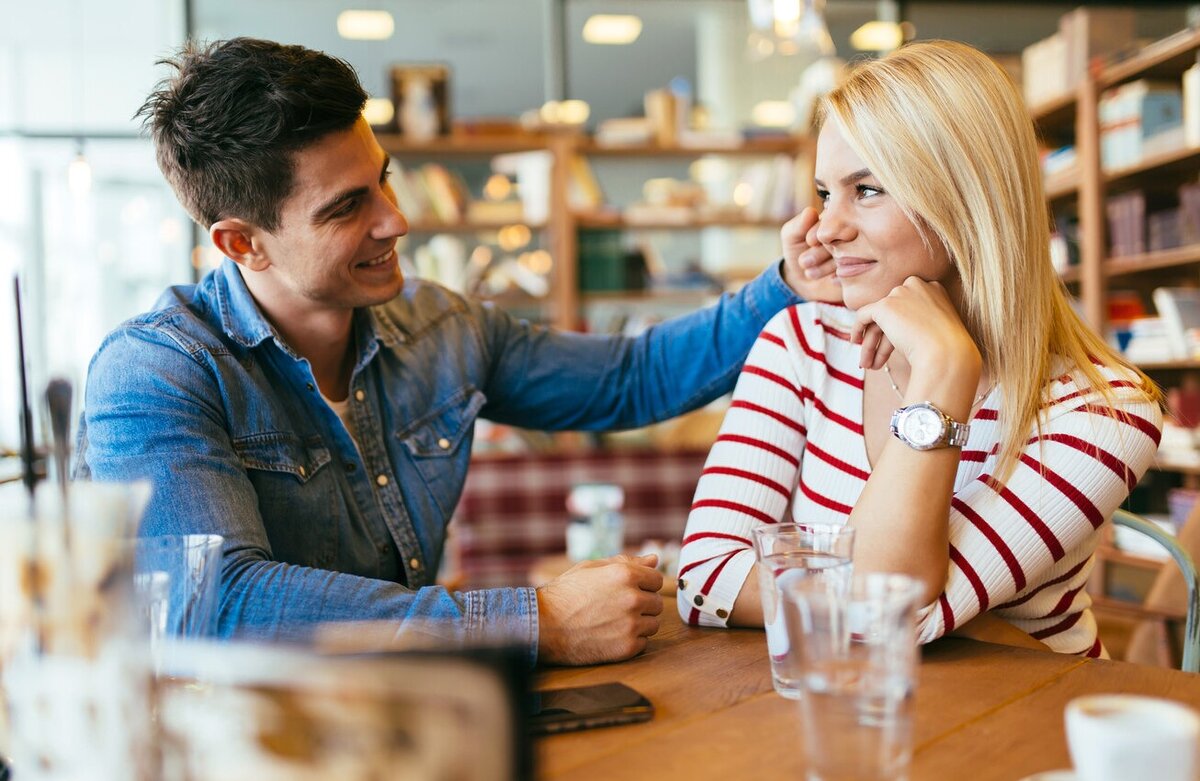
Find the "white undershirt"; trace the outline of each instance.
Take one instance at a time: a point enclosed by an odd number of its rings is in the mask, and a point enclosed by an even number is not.
[[[339,402],[331,400],[322,393],[321,397],[338,416],[357,447],[357,433],[354,425],[352,412],[349,403],[349,397]]]

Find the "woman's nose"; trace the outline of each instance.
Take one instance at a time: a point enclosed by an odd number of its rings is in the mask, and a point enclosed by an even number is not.
[[[827,245],[848,240],[853,232],[853,228],[847,219],[842,208],[831,201],[826,204],[819,217],[816,234],[816,238],[823,244]]]

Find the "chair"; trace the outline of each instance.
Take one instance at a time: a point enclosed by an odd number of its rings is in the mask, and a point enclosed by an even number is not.
[[[1181,670],[1200,674],[1200,576],[1191,555],[1178,539],[1152,523],[1130,512],[1119,509],[1113,512],[1112,520],[1114,525],[1129,528],[1156,541],[1163,546],[1175,561],[1182,575],[1187,594],[1186,620],[1182,656]]]

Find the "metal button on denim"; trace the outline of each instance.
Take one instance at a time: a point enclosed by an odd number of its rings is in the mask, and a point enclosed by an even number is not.
[[[445,450],[450,447],[450,441],[444,437],[439,439],[437,444],[441,449]]]
[[[360,402],[364,400],[365,396],[365,392],[360,389],[355,392],[355,399]]]
[[[385,486],[389,483],[389,477],[385,474],[379,474],[376,478],[376,484],[382,487]]]
[[[414,570],[421,570],[421,564],[420,560],[416,558],[412,558],[409,563],[411,568]]]

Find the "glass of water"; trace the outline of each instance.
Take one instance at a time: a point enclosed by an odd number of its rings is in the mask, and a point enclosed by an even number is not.
[[[899,574],[870,573],[855,576],[843,591],[835,591],[802,579],[783,585],[781,599],[795,610],[789,613],[788,631],[791,643],[803,659],[801,712],[808,781],[901,781],[906,778],[912,754],[912,702],[917,672],[916,607],[921,588],[917,580]]]
[[[759,577],[765,629],[774,687],[778,693],[791,699],[798,699],[803,691],[800,680],[802,661],[793,651],[786,627],[786,606],[779,597],[781,587],[788,582],[810,579],[824,587],[839,590],[848,585],[851,575],[854,528],[843,525],[791,523],[780,523],[756,528],[753,533]]]

